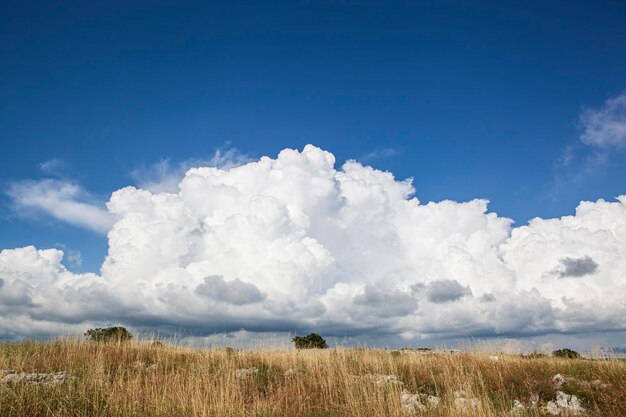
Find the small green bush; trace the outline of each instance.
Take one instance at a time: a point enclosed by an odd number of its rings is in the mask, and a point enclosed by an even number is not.
[[[580,354],[577,352],[573,350],[566,348],[562,348],[564,349],[559,349],[552,352],[552,355],[555,357],[571,359],[575,359],[580,358]]]
[[[304,337],[297,336],[292,339],[295,345],[296,349],[309,349],[313,348],[322,349],[328,348],[327,342],[320,335],[316,333],[312,333]]]
[[[545,358],[546,356],[545,354],[538,352],[532,352],[525,355],[523,355],[521,356],[527,359],[536,359]]]
[[[114,327],[90,329],[85,332],[84,335],[88,340],[96,342],[122,342],[129,341],[133,336],[126,328],[119,326]]]

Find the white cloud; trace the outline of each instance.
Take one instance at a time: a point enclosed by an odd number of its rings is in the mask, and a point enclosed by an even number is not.
[[[584,131],[581,137],[582,142],[589,145],[605,148],[612,147],[621,147],[626,145],[626,91],[620,95],[607,100],[601,108],[597,109],[593,109],[589,108],[582,112],[580,118]]]
[[[390,158],[398,155],[399,151],[395,148],[387,147],[382,148],[378,148],[358,158],[358,160],[364,163],[368,163],[374,160],[384,158]]]
[[[100,233],[106,234],[112,225],[114,220],[110,213],[93,201],[92,197],[76,184],[63,180],[43,179],[45,180],[15,182],[10,185],[7,193],[12,200],[14,210],[20,215],[27,215],[31,213],[45,213],[59,220]]]
[[[78,269],[82,266],[82,256],[81,251],[69,248],[65,244],[59,243],[55,243],[55,247],[63,251],[64,255],[64,260],[67,265],[73,268]]]
[[[571,145],[567,145],[562,149],[561,153],[555,162],[554,167],[558,169],[567,167],[571,165],[574,160],[576,156],[574,147]]]
[[[398,181],[391,174],[350,161],[337,171],[333,155],[310,145],[301,152],[284,149],[275,160],[268,157],[228,169],[205,167],[189,169],[173,194],[129,187],[114,192],[106,207],[117,220],[108,233],[110,250],[99,275],[69,273],[61,263],[63,252],[55,249],[40,251],[30,247],[0,252],[0,316],[13,318],[0,322],[0,334],[22,334],[28,322],[39,329],[74,328],[80,323],[119,322],[132,326],[184,328],[199,335],[220,331],[293,331],[316,330],[330,336],[404,337],[519,336],[626,329],[626,195],[615,201],[582,202],[574,215],[555,219],[534,219],[526,226],[511,228],[511,220],[487,212],[487,201],[421,203],[414,197],[411,180]]]
[[[53,158],[45,161],[39,164],[39,169],[45,174],[51,175],[58,176],[65,167],[65,162],[61,159],[57,158]]]
[[[139,186],[152,192],[178,192],[178,185],[185,175],[186,171],[193,167],[215,167],[223,169],[228,169],[242,165],[251,161],[250,157],[240,152],[235,148],[229,148],[228,143],[223,147],[216,149],[212,157],[206,158],[191,158],[178,163],[172,163],[170,159],[163,159],[151,165],[138,168],[134,170],[131,174],[133,178]]]
[[[609,99],[599,108],[586,108],[579,115],[581,131],[580,142],[569,144],[562,148],[560,154],[554,162],[554,175],[549,196],[554,200],[561,191],[593,175],[608,164],[611,160],[612,155],[626,145],[626,90],[620,95]]]
[[[65,257],[67,260],[70,266],[76,268],[80,268],[82,265],[82,255],[80,251],[74,250],[69,250],[66,256]]]

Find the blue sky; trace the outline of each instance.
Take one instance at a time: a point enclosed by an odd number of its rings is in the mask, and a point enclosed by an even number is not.
[[[523,224],[534,216],[553,217],[572,213],[580,200],[610,199],[625,192],[626,154],[618,147],[605,152],[601,163],[589,163],[596,150],[581,142],[580,114],[587,108],[597,108],[626,89],[626,5],[613,1],[560,2],[479,2],[469,6],[465,2],[364,4],[193,2],[38,2],[3,3],[0,14],[0,177],[5,191],[13,182],[48,177],[64,178],[82,186],[97,201],[106,201],[112,191],[137,182],[131,173],[168,158],[173,164],[193,158],[209,159],[217,149],[235,148],[253,158],[312,143],[335,154],[339,163],[351,157],[393,173],[398,178],[413,177],[417,196],[422,201],[490,199],[490,210]],[[20,213],[5,192],[0,199],[0,249],[33,244],[42,248],[64,245],[82,252],[83,265],[75,269],[97,271],[108,246],[105,236],[55,220],[44,213]],[[41,170],[41,164],[54,159],[61,161],[53,169]],[[565,152],[573,157],[567,166],[558,165]]]

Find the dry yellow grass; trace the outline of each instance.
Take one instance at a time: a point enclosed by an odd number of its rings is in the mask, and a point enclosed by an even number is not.
[[[58,387],[21,383],[0,385],[0,416],[299,416],[408,416],[402,407],[401,394],[404,389],[438,396],[442,402],[437,408],[416,415],[441,416],[509,416],[514,398],[526,402],[532,394],[538,394],[543,403],[556,397],[551,378],[558,373],[573,378],[562,390],[579,396],[589,415],[606,417],[626,415],[626,363],[615,360],[573,360],[500,355],[497,361],[486,354],[453,354],[437,353],[425,355],[368,349],[282,350],[237,351],[221,349],[195,349],[173,346],[154,346],[146,342],[106,344],[72,340],[0,344],[0,369],[22,372],[43,372],[66,371],[69,379]],[[480,400],[480,408],[467,413],[454,406],[453,392],[463,390]],[[360,376],[369,374],[394,374],[404,385],[381,385]],[[248,378],[236,379],[235,370],[256,367],[259,371]],[[584,382],[598,379],[607,385],[599,388]],[[542,415],[540,410],[532,410],[520,415],[533,416]]]

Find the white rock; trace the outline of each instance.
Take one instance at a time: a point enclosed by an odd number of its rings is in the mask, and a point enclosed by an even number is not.
[[[537,393],[533,393],[530,397],[530,406],[533,407],[537,407],[539,403],[539,396]]]
[[[480,407],[480,400],[476,398],[468,398],[466,393],[461,390],[454,392],[455,402],[454,400],[455,407],[463,411],[471,411],[476,409]]]
[[[602,381],[598,379],[596,380],[591,381],[591,384],[594,388],[599,389],[608,387],[608,384],[602,382]]]
[[[414,413],[418,411],[426,411],[427,407],[421,403],[419,394],[413,394],[407,391],[403,391],[401,397],[401,401],[402,407],[406,412],[410,413]]]
[[[429,409],[435,409],[439,404],[439,398],[435,396],[431,395],[417,393],[413,394],[406,390],[404,390],[401,397],[402,407],[405,411],[411,413],[415,413],[419,411],[426,411]]]
[[[455,406],[460,409],[464,411],[468,411],[476,409],[480,407],[480,400],[476,398],[456,398],[455,401]]]
[[[398,379],[395,375],[370,374],[365,375],[352,375],[353,378],[362,379],[374,382],[378,385],[401,385],[404,383]]]
[[[251,368],[239,369],[238,368],[235,372],[235,377],[238,379],[246,379],[253,375],[257,374],[259,372],[258,368],[254,367]]]
[[[66,379],[66,372],[38,373],[18,373],[11,370],[9,371],[0,371],[0,376],[2,376],[0,383],[8,384],[24,382],[27,383],[42,385],[42,386],[57,385],[64,383]]]
[[[431,408],[437,408],[437,405],[438,407],[440,401],[438,397],[431,395],[427,395],[426,398],[425,398]]]
[[[394,375],[372,375],[372,378],[376,384],[381,385],[402,385],[403,383],[402,381],[398,380],[396,376]]]
[[[22,382],[24,379],[24,375],[26,374],[20,373],[10,373],[6,375],[5,375],[2,380],[3,383],[13,383]]]
[[[567,416],[576,415],[580,415],[585,414],[586,410],[582,406],[579,399],[574,395],[570,395],[565,393],[561,391],[556,391],[557,396],[555,401],[549,401],[546,407],[546,411],[550,414],[555,415],[563,415]]]
[[[511,414],[515,415],[516,414],[523,413],[526,409],[526,408],[519,400],[515,399],[511,410]]]
[[[466,392],[462,390],[457,390],[459,391],[455,391],[453,395],[454,395],[454,398],[463,398],[467,396]]]
[[[558,390],[567,382],[565,377],[560,374],[556,374],[552,379],[555,390]]]

